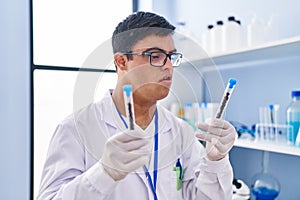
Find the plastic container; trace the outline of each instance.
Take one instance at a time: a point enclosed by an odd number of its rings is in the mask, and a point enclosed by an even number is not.
[[[209,55],[212,51],[212,30],[214,26],[212,25],[208,25],[206,30],[203,32],[202,36],[201,40],[202,38],[202,42],[203,48]]]
[[[255,16],[252,19],[251,23],[248,26],[248,46],[254,46],[262,44],[264,42],[265,28],[262,22]]]
[[[287,124],[293,126],[293,131],[290,131],[287,135],[288,138],[287,139],[290,144],[295,144],[295,141],[297,137],[299,131],[300,119],[300,90],[295,90],[291,92],[292,100],[292,101],[287,108],[286,115],[286,120]]]
[[[223,26],[223,32],[222,30],[223,36],[223,47],[222,45],[223,51],[235,51],[240,49],[243,48],[244,40],[244,31],[240,23],[240,21],[236,21],[235,18],[236,17],[231,16],[227,18],[229,19],[228,20]]]
[[[223,50],[223,35],[222,33],[223,21],[217,21],[216,26],[211,30],[212,32],[212,48],[211,50],[212,54],[217,54],[222,52]]]
[[[178,35],[178,40],[181,41],[187,40],[189,32],[188,34],[188,32],[186,28],[186,23],[184,21],[181,21],[177,22],[177,24],[176,30],[179,34]]]
[[[276,23],[275,22],[273,17],[271,17],[267,23],[265,29],[265,41],[268,42],[272,42],[278,40],[278,28]]]
[[[172,104],[171,102],[170,108],[170,112],[174,114],[175,116],[179,117],[179,113],[180,107],[179,103],[173,102]]]
[[[186,102],[184,105],[184,120],[187,121],[194,129],[195,123],[195,110],[193,106],[193,103],[189,102]]]
[[[240,26],[241,43],[241,48],[247,47],[247,33],[242,24],[240,20],[236,20],[236,21]]]

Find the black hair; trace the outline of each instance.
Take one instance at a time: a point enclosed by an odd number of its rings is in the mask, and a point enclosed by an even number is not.
[[[166,36],[174,33],[175,28],[176,27],[172,25],[163,17],[153,13],[140,11],[141,12],[134,13],[130,15],[124,20],[118,24],[113,33],[112,40],[113,53],[125,51],[131,51],[133,46],[140,40],[150,35]]]

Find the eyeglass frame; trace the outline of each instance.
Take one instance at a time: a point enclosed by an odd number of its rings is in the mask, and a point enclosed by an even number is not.
[[[150,60],[150,65],[154,67],[162,67],[166,64],[167,60],[167,58],[169,58],[172,63],[171,57],[173,55],[179,55],[180,61],[180,63],[176,66],[173,65],[173,62],[172,65],[173,67],[177,67],[180,66],[183,56],[181,53],[174,52],[168,53],[166,53],[166,52],[162,50],[157,48],[154,48],[152,49],[159,50],[158,52],[149,52],[150,49],[146,50],[148,51],[136,52],[130,52],[132,51],[127,52],[125,51],[121,52],[122,54],[127,55],[144,55],[149,56]],[[153,65],[152,62],[152,54],[155,53],[160,53],[165,54],[166,57],[165,58],[163,64],[158,66],[159,65]]]

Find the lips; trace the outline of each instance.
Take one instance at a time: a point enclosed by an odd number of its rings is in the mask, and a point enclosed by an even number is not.
[[[169,87],[170,87],[170,86],[172,82],[172,76],[171,75],[167,75],[163,77],[159,82],[164,84]]]
[[[163,77],[160,81],[160,82],[171,81],[172,80],[172,76],[171,75],[167,75]]]

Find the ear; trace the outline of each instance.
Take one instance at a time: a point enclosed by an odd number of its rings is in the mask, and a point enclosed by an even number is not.
[[[115,55],[114,53],[114,61],[117,68],[122,71],[127,69],[127,67],[128,59],[126,55],[120,53],[116,53]]]

